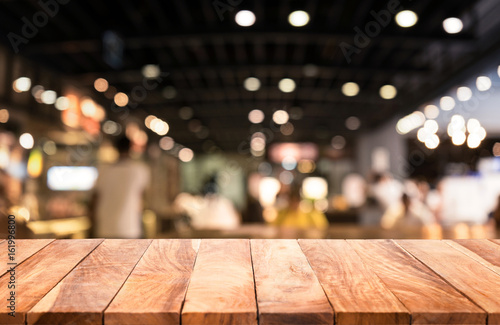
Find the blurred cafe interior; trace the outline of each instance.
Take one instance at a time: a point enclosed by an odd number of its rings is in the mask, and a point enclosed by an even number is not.
[[[147,0],[143,1],[121,0],[0,0],[0,195],[1,231],[5,239],[9,215],[15,217],[17,238],[441,238],[499,238],[500,221],[500,2],[493,0],[307,0]]]

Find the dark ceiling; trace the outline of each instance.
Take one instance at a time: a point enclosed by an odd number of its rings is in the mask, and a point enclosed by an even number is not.
[[[363,30],[373,18],[370,12],[386,9],[391,0],[310,0],[306,1],[280,0],[179,0],[175,1],[147,0],[66,0],[59,7],[59,11],[28,43],[20,46],[20,54],[39,64],[52,69],[85,88],[105,107],[110,107],[111,101],[92,89],[95,78],[103,77],[119,90],[128,93],[143,82],[141,68],[146,64],[159,64],[166,76],[159,87],[147,95],[132,112],[142,118],[151,113],[169,122],[171,129],[169,134],[177,141],[198,151],[204,141],[188,130],[188,121],[181,120],[177,112],[184,106],[193,107],[194,115],[210,131],[207,138],[223,149],[234,150],[254,130],[247,117],[249,111],[258,107],[267,114],[263,126],[270,126],[272,112],[277,109],[302,108],[303,115],[300,120],[292,120],[296,131],[290,136],[276,135],[277,141],[300,141],[329,142],[332,136],[340,134],[352,139],[361,132],[371,129],[398,114],[403,114],[436,95],[441,86],[457,77],[458,73],[499,46],[498,1],[444,0],[401,1],[400,8],[414,10],[420,18],[413,28],[403,29],[392,21],[348,62],[339,45],[343,42],[354,46],[355,26]],[[37,1],[0,1],[0,27],[4,36],[13,31],[20,33],[23,24],[21,17],[32,18],[41,8]],[[102,34],[106,31],[115,31],[124,41],[123,61],[120,68],[113,68],[103,60]],[[461,17],[466,27],[461,33],[452,36],[443,32],[442,21],[449,16]],[[234,22],[234,14],[243,9],[253,10],[257,18],[255,25],[241,28]],[[311,17],[309,24],[299,28],[290,26],[287,17],[293,10],[306,10]],[[383,84],[394,84],[398,90],[397,98],[390,100],[382,99],[377,92]],[[357,97],[345,97],[340,87],[349,80],[359,84],[361,91]],[[283,93],[277,87],[279,80],[286,77],[294,79],[298,86],[293,93]],[[243,82],[249,76],[258,77],[263,85],[257,92],[244,90]],[[357,131],[349,131],[344,122],[350,115],[361,119],[361,128]],[[173,86],[177,93],[174,99],[166,99],[161,92],[166,86]],[[114,119],[116,113],[109,110],[108,117]],[[219,16],[216,3],[223,12]],[[10,47],[8,40],[4,37],[5,44]]]

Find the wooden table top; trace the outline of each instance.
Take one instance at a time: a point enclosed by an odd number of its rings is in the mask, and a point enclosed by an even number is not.
[[[149,324],[344,324],[500,324],[500,240],[348,240],[180,239],[130,240],[113,239],[61,240],[16,240],[15,272],[8,272],[8,242],[0,240],[0,299],[1,303],[0,324],[104,324],[108,325]],[[15,318],[9,315],[8,302],[12,289],[7,289],[15,278]]]

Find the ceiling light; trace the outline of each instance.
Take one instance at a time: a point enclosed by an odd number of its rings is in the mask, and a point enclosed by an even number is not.
[[[470,88],[468,87],[459,87],[457,90],[457,97],[459,101],[467,101],[471,99],[472,97],[472,92]]]
[[[358,130],[361,124],[360,119],[354,116],[350,116],[352,117],[347,118],[345,122],[346,128],[353,131]]]
[[[416,13],[412,11],[409,10],[405,10],[400,12],[395,16],[396,23],[401,27],[406,28],[414,26],[417,22],[418,21],[418,17]]]
[[[395,87],[392,85],[385,85],[380,88],[380,96],[384,99],[388,99],[386,100],[392,99],[397,96],[397,91]]]
[[[55,91],[51,90],[47,90],[42,92],[40,98],[43,104],[53,104],[56,102],[57,98],[57,94]]]
[[[461,32],[463,28],[463,24],[461,20],[455,17],[451,17],[446,19],[443,22],[443,27],[446,32],[450,34],[455,34]]]
[[[429,119],[434,119],[438,117],[439,115],[439,109],[437,106],[433,105],[427,105],[424,109],[425,118],[426,117]]]
[[[359,92],[360,89],[359,88],[358,84],[353,82],[347,82],[349,83],[345,83],[342,87],[342,93],[346,96],[351,97],[356,96]]]
[[[254,124],[258,124],[262,122],[264,120],[265,116],[263,112],[260,110],[256,109],[249,112],[248,117],[249,121]]]
[[[289,23],[293,26],[296,27],[300,27],[304,26],[309,22],[310,18],[308,13],[304,11],[297,11],[291,12],[288,18]]]
[[[19,93],[24,92],[29,90],[31,86],[31,79],[27,77],[20,77],[13,82],[13,87],[14,91]]]
[[[254,77],[250,77],[244,80],[244,88],[249,91],[257,91],[260,87],[261,85],[260,80]]]
[[[145,78],[150,79],[158,78],[160,75],[161,71],[159,66],[154,64],[146,64],[141,70],[142,74]]]
[[[440,101],[440,105],[441,109],[445,111],[449,111],[453,109],[455,106],[455,101],[452,97],[448,96],[443,96]]]
[[[287,123],[289,119],[289,115],[286,111],[282,110],[277,110],[273,115],[273,121],[277,124],[281,125]]]
[[[126,106],[127,105],[129,100],[127,95],[126,94],[122,92],[118,92],[114,97],[114,101],[117,106],[122,107]]]
[[[108,90],[109,84],[107,80],[102,78],[99,78],[95,80],[94,84],[94,88],[99,92],[104,92]]]
[[[21,146],[25,149],[29,149],[33,148],[34,144],[34,141],[33,136],[29,133],[23,133],[19,138],[19,142]]]
[[[477,89],[480,91],[486,91],[490,89],[492,85],[491,79],[489,77],[483,76],[481,76],[477,78],[476,83]]]
[[[278,87],[282,92],[289,93],[294,91],[296,87],[294,80],[287,78],[283,78],[285,79],[280,80]]]
[[[252,26],[255,23],[256,19],[254,13],[248,10],[242,10],[237,13],[235,17],[235,20],[238,25],[244,27]]]

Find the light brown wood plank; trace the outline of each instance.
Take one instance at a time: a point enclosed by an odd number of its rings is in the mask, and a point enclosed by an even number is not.
[[[490,239],[490,241],[496,244],[500,245],[500,239]]]
[[[336,325],[373,324],[410,324],[410,315],[408,311],[372,270],[368,268],[350,245],[344,240],[299,240],[300,245],[335,311]]]
[[[107,239],[89,255],[70,273],[28,312],[28,324],[102,324],[104,310],[110,303],[152,241],[149,240]]]
[[[24,324],[26,320],[26,315],[29,310],[85,257],[102,242],[102,239],[94,239],[90,240],[58,240],[53,242],[28,259],[16,268],[16,317],[8,316],[6,309],[2,308],[0,314],[0,324]],[[4,289],[9,281],[9,276],[5,275],[0,280],[0,301],[5,302],[8,297],[9,291]]]
[[[257,324],[257,313],[251,260],[249,240],[241,239],[202,239],[188,289],[181,317],[183,325],[198,324],[220,325],[227,324]]]
[[[104,315],[105,325],[122,325],[135,324],[139,325],[172,324],[179,324],[182,305],[192,272],[200,243],[198,239],[162,239],[153,241],[120,291],[106,310]]]
[[[496,273],[500,275],[500,246],[488,240],[484,239],[474,239],[470,240],[454,240],[452,241],[448,240],[444,241],[451,246],[472,258],[486,267],[492,270]]]
[[[366,265],[370,267],[405,306],[411,312],[412,324],[486,324],[486,313],[448,284],[426,266],[407,253],[390,240],[348,240],[347,242],[355,249]]]
[[[436,240],[402,240],[396,242],[402,247],[442,277],[449,283],[473,301],[483,309],[488,312],[488,324],[500,324],[500,276],[468,256],[453,248],[449,245],[442,241]]]
[[[260,325],[283,324],[333,324],[334,318],[333,311],[321,286],[296,240],[251,240],[251,248]]]
[[[17,263],[17,266],[33,255],[49,244],[55,240],[53,239],[22,239],[20,240],[15,240],[15,255],[13,255],[13,260],[9,258],[8,252],[9,246],[8,248],[9,241],[7,240],[0,242],[0,265],[5,266],[9,263]],[[7,273],[7,269],[2,269],[0,272],[0,277]],[[8,265],[11,266],[16,266],[16,265]]]

